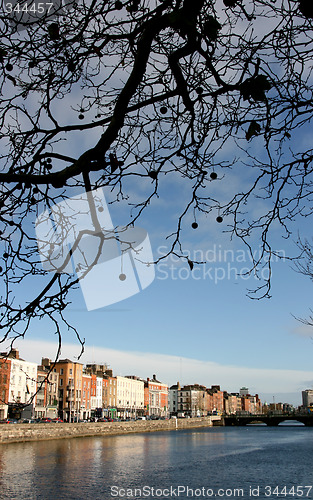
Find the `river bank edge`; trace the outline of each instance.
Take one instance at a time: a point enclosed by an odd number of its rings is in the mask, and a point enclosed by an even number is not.
[[[194,428],[210,427],[221,424],[221,418],[217,416],[184,419],[156,420],[120,422],[74,423],[21,424],[2,424],[0,427],[0,444],[18,443],[23,442],[75,438],[82,437],[105,436],[109,436],[134,433],[180,430]]]

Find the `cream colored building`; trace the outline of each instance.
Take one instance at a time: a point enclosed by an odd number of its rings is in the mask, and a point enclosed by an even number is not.
[[[134,418],[139,415],[143,415],[144,409],[144,381],[134,376],[126,376],[128,377],[116,376],[116,404],[117,408],[118,416],[125,417],[130,417]]]
[[[37,364],[35,363],[29,362],[19,358],[18,351],[15,351],[17,358],[10,358],[11,364],[9,392],[9,404],[20,403],[26,404],[33,401],[32,399],[36,392],[37,388]]]

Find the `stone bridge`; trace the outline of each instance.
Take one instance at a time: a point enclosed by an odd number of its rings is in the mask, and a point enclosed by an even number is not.
[[[313,414],[300,414],[296,413],[294,414],[272,414],[264,415],[260,414],[240,415],[231,415],[223,417],[225,426],[244,426],[248,424],[255,423],[264,423],[269,426],[278,426],[281,422],[286,421],[298,421],[308,426],[313,426]]]

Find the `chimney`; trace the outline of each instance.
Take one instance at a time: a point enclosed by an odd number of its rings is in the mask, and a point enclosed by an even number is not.
[[[19,351],[16,349],[11,349],[10,354],[9,352],[9,357],[14,358],[18,360],[19,358]]]

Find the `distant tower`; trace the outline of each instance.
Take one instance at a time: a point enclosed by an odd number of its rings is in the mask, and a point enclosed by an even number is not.
[[[313,403],[313,391],[312,389],[308,389],[304,391],[302,391],[302,403],[304,407],[308,407],[312,405]]]
[[[244,397],[248,395],[249,395],[249,389],[247,387],[244,387],[240,388],[240,396]]]

